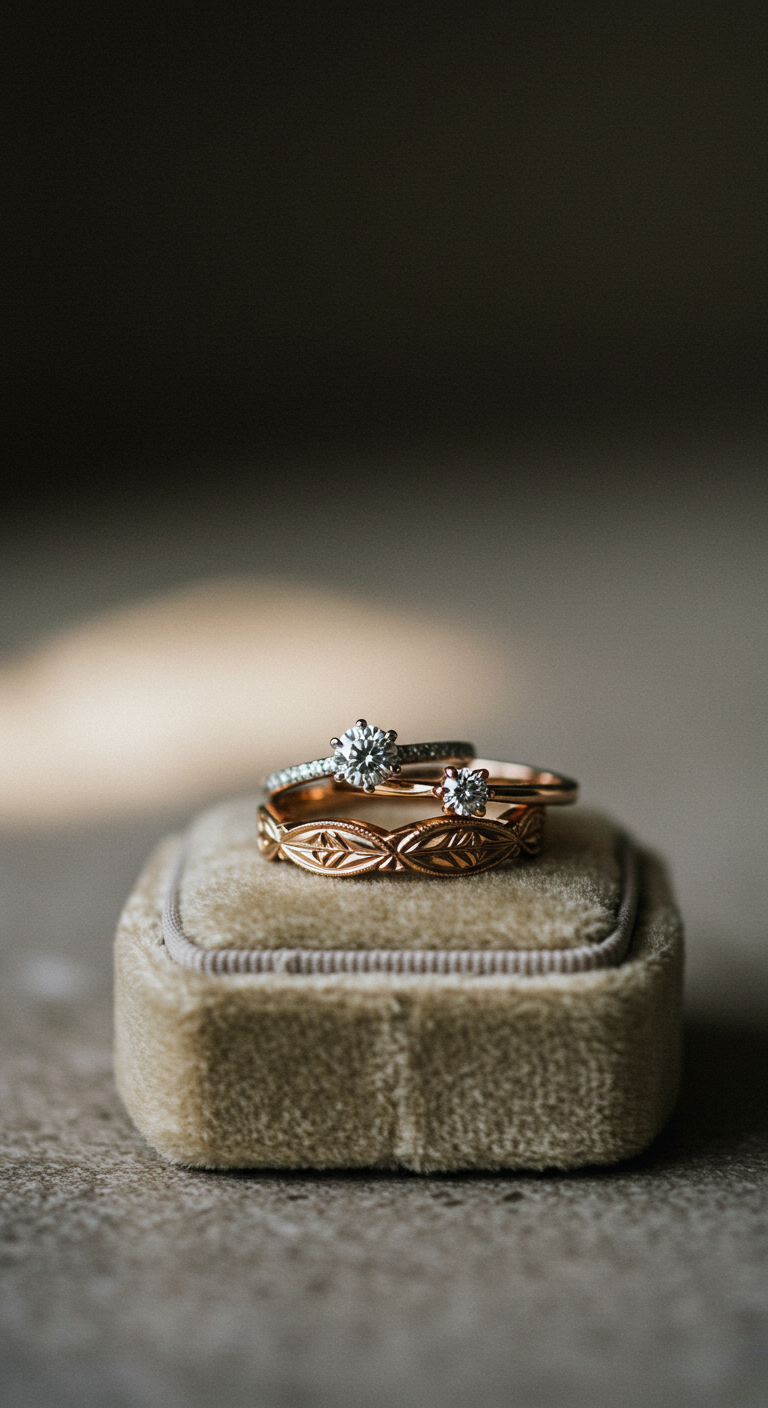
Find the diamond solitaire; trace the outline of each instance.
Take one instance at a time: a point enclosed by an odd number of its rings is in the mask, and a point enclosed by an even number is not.
[[[330,745],[336,750],[333,755],[281,769],[270,774],[265,781],[265,790],[270,797],[289,789],[332,776],[369,792],[397,773],[400,782],[401,767],[424,763],[431,767],[436,763],[464,764],[476,756],[473,743],[458,741],[445,741],[410,744],[395,744],[397,736],[394,730],[384,731],[359,719],[355,726],[347,730],[341,739],[333,738]],[[426,790],[431,794],[432,788],[429,784]]]
[[[473,770],[466,768],[457,769],[450,767],[445,770],[441,784],[434,789],[434,793],[442,798],[444,812],[462,816],[484,816],[489,795],[487,781],[489,774],[486,769]]]
[[[395,744],[397,734],[394,730],[384,731],[374,725],[369,725],[365,719],[360,719],[339,738],[330,739],[331,747],[335,749],[333,758],[335,781],[345,782],[368,792],[400,770],[399,754]]]

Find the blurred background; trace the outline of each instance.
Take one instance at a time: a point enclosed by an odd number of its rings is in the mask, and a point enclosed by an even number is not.
[[[605,806],[671,857],[689,922],[694,992],[765,994],[765,510],[766,148],[763,8],[754,4],[681,6],[172,7],[74,4],[20,12],[4,55],[11,161],[5,208],[7,228],[0,642],[0,820],[10,845],[82,846],[83,888],[105,887],[96,947],[104,946],[130,874],[90,859],[87,826],[135,821],[132,867],[173,811],[257,782],[264,769],[325,750],[327,738],[361,712],[406,735],[469,734],[484,752],[538,761],[579,775],[585,800]]]
[[[0,556],[0,981],[10,1230],[0,1252],[10,1288],[1,1303],[13,1405],[198,1405],[226,1401],[269,1405],[510,1404],[590,1404],[745,1405],[765,1401],[765,1318],[750,1217],[764,1111],[768,1006],[766,835],[766,303],[766,9],[757,3],[396,5],[28,3],[14,10],[1,57],[5,127]],[[539,763],[579,777],[584,802],[604,808],[669,858],[687,924],[689,1039],[681,1124],[647,1159],[610,1175],[519,1179],[534,1234],[519,1251],[491,1179],[462,1184],[480,1212],[435,1231],[432,1182],[305,1180],[200,1176],[163,1168],[130,1127],[110,1084],[111,939],[120,907],[153,844],[209,800],[256,787],[268,769],[315,756],[360,713],[408,740],[468,736],[487,755]]]
[[[2,60],[12,162],[4,207],[12,248],[5,266],[10,296],[4,350],[10,454],[5,474],[26,496],[31,476],[46,487],[111,477],[106,467],[138,455],[152,484],[180,454],[258,456],[268,446],[317,445],[320,440],[424,437],[441,448],[474,438],[573,437],[575,431],[740,424],[762,414],[766,311],[765,219],[764,10],[745,0],[729,5],[504,4],[391,6],[67,4],[51,9],[32,2],[18,10]]]

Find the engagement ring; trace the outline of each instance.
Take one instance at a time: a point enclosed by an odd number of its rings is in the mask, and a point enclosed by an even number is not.
[[[310,762],[294,765],[273,773],[266,779],[265,790],[269,796],[311,780],[332,776],[338,781],[369,792],[401,771],[403,766],[419,763],[464,763],[472,760],[475,754],[474,744],[466,742],[443,742],[396,745],[397,733],[368,724],[365,719],[359,719],[339,737],[333,737],[329,742],[334,751],[332,755]]]

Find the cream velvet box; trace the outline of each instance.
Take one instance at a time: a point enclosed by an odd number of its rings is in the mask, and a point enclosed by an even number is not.
[[[571,1167],[622,1160],[645,1149],[669,1117],[679,1075],[682,929],[664,867],[655,856],[641,852],[639,902],[626,958],[616,966],[576,973],[206,972],[183,967],[164,944],[160,913],[179,838],[169,838],[153,854],[121,916],[115,945],[116,1075],[122,1097],[137,1126],[162,1157],[189,1166],[300,1168],[372,1167],[421,1171]],[[243,799],[203,813],[194,826],[178,899],[184,930],[199,949],[318,950],[570,950],[600,943],[614,929],[622,892],[614,829],[606,817],[577,808],[548,814],[543,855],[483,874],[447,880],[409,874],[333,879],[262,859],[256,844],[256,799]]]

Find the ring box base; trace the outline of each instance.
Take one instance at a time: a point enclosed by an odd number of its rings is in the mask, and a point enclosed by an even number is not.
[[[363,1168],[433,1171],[567,1168],[618,1161],[644,1151],[672,1112],[679,1078],[682,928],[664,867],[654,855],[642,854],[640,905],[628,956],[618,967],[576,974],[546,976],[205,974],[176,965],[162,942],[161,901],[178,840],[171,837],[156,850],[123,910],[115,945],[116,1075],[122,1097],[139,1130],[164,1158],[190,1167]],[[255,802],[229,804],[203,816],[183,911],[201,944],[280,944],[286,924],[312,944],[382,947],[391,943],[476,945],[486,919],[487,945],[516,946],[499,917],[503,913],[525,947],[582,941],[584,928],[599,929],[601,904],[610,920],[610,824],[597,814],[551,815],[543,857],[508,872],[434,882],[382,892],[371,887],[398,886],[399,877],[375,876],[353,881],[311,876],[257,856]]]

